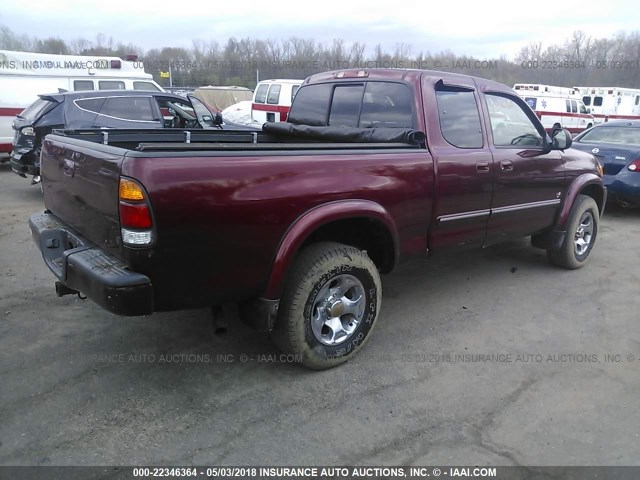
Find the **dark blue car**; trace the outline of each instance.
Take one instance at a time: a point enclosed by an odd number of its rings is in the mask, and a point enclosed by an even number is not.
[[[578,135],[573,141],[572,147],[592,154],[599,160],[604,170],[604,182],[608,192],[608,199],[616,202],[623,206],[640,206],[640,121],[625,121],[608,122],[596,126]]]

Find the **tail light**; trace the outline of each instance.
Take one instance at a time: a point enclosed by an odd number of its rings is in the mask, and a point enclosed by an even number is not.
[[[138,246],[142,246],[151,244],[153,240],[153,220],[147,196],[143,187],[136,181],[132,179],[121,177],[119,184],[119,209],[122,240],[125,245]]]
[[[628,167],[628,170],[636,172],[640,172],[640,159],[633,161]]]

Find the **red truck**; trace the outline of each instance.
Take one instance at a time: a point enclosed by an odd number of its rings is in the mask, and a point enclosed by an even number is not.
[[[526,103],[510,88],[488,80],[434,71],[373,69],[320,73],[307,79],[297,93],[287,123],[266,124],[261,131],[63,131],[46,136],[41,157],[45,211],[30,218],[31,233],[55,277],[58,295],[80,292],[111,312],[123,315],[143,315],[161,311],[236,303],[243,319],[270,333],[280,348],[301,358],[304,365],[318,370],[338,365],[353,356],[369,338],[380,311],[382,291],[380,273],[390,273],[398,263],[446,249],[485,245],[517,237],[531,236],[533,246],[546,249],[552,263],[574,270],[589,261],[606,198],[601,169],[593,156],[570,148],[571,136],[563,129],[549,135]]]

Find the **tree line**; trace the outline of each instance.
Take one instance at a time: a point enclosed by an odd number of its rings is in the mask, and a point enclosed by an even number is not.
[[[455,72],[483,77],[511,85],[515,83],[539,83],[564,86],[612,86],[640,88],[640,31],[618,33],[608,38],[595,38],[582,31],[575,31],[561,44],[545,45],[541,42],[532,42],[522,47],[515,57],[480,58],[457,54],[448,50],[437,52],[422,51],[414,53],[412,45],[399,42],[390,52],[378,44],[369,49],[365,43],[357,42],[350,44],[341,39],[335,39],[329,44],[303,38],[272,39],[230,38],[222,43],[195,39],[190,48],[174,47],[162,47],[145,50],[133,44],[120,42],[99,33],[93,41],[82,38],[66,41],[58,37],[42,38],[18,34],[5,26],[0,26],[0,49],[59,54],[117,56],[122,58],[134,52],[159,84],[169,86],[165,73],[171,71],[173,86],[234,85],[254,88],[258,80],[273,78],[303,78],[319,72],[344,68],[421,68]]]

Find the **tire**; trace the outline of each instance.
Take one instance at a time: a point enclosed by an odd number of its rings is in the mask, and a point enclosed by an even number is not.
[[[312,369],[323,370],[342,364],[354,356],[365,344],[374,328],[381,306],[382,287],[379,274],[375,265],[365,252],[353,247],[337,243],[322,242],[307,247],[298,256],[287,279],[272,337],[277,346],[285,353],[294,355],[297,361]],[[344,312],[349,307],[353,312]],[[344,305],[352,300],[350,306]]]
[[[594,126],[590,123],[589,123],[586,128],[587,129],[593,128],[591,127]]]
[[[599,212],[598,207],[594,199],[588,196],[579,194],[573,206],[567,225],[566,235],[562,244],[557,250],[547,250],[548,257],[551,263],[564,268],[571,269],[576,269],[581,267],[588,263],[591,251],[595,243],[597,237],[599,225]]]

